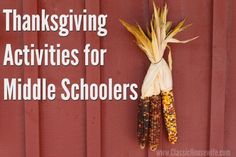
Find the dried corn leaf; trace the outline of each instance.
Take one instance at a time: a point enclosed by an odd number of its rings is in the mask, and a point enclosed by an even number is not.
[[[155,3],[153,3],[154,12],[150,23],[150,28],[146,28],[146,34],[139,25],[132,25],[122,20],[120,20],[121,22],[128,31],[136,37],[137,44],[145,53],[149,59],[152,63],[158,63],[163,56],[163,55],[168,43],[186,43],[191,41],[197,38],[197,37],[187,40],[181,41],[175,38],[174,37],[180,32],[181,32],[187,28],[192,25],[185,25],[185,20],[183,20],[179,23],[172,29],[171,30],[172,24],[172,22],[167,20],[168,9],[166,4],[162,9],[156,7]]]

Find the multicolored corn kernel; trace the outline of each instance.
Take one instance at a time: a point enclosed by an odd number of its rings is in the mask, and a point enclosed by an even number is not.
[[[141,149],[144,149],[148,141],[148,137],[149,121],[149,116],[150,102],[149,98],[143,98],[145,99],[141,99],[141,101],[138,106],[138,125],[137,129],[138,139],[139,144]]]
[[[162,97],[162,101],[164,117],[165,126],[168,133],[168,139],[171,144],[175,144],[176,143],[178,138],[177,135],[177,127],[176,112],[173,103],[174,102],[173,91],[169,91],[167,92],[163,92],[161,93]]]
[[[156,151],[160,144],[161,125],[161,95],[155,95],[157,96],[152,96],[150,99],[150,115],[149,132],[149,149],[152,151]]]

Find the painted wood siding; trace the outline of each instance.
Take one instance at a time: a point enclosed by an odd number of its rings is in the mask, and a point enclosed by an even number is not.
[[[0,85],[1,83],[0,98],[0,156],[5,157],[132,157],[154,157],[158,155],[147,150],[143,151],[139,149],[136,140],[136,127],[137,101],[67,101],[66,103],[58,98],[54,101],[3,101],[3,78],[18,77],[24,79],[42,77],[59,86],[62,78],[67,77],[76,82],[80,78],[86,78],[87,82],[105,82],[111,77],[114,82],[137,83],[140,88],[149,64],[148,60],[135,44],[132,37],[121,25],[117,19],[121,18],[130,22],[137,22],[144,26],[149,22],[152,9],[152,0],[69,0],[65,1],[59,0],[43,0],[39,1],[25,0],[1,0],[0,8],[15,8],[22,13],[36,13],[41,9],[45,9],[49,13],[63,13],[72,8],[78,11],[85,8],[94,13],[108,13],[108,36],[104,38],[98,38],[95,33],[78,33],[72,32],[68,38],[61,38],[56,33],[48,32],[17,33],[5,32],[5,17],[3,13],[0,14],[0,57],[3,61],[5,44],[10,42],[15,47],[21,47],[25,44],[35,43],[38,47],[42,47],[44,43],[54,44],[59,43],[65,48],[76,48],[81,49],[86,42],[90,42],[95,48],[108,48],[105,66],[101,67],[86,67],[82,66],[72,67],[4,67],[1,63]],[[236,127],[235,123],[236,101],[236,55],[235,51],[236,47],[236,2],[232,0],[166,0],[169,7],[169,18],[176,22],[186,17],[189,23],[193,24],[191,28],[177,36],[183,40],[194,36],[201,36],[197,40],[185,45],[173,45],[172,48],[174,61],[173,62],[174,91],[179,133],[179,142],[175,145],[171,145],[167,142],[164,127],[162,133],[162,143],[159,150],[177,149],[181,150],[192,149],[200,150],[219,149],[231,150],[231,155],[236,156],[235,138]],[[159,6],[164,4],[164,0],[155,0]]]

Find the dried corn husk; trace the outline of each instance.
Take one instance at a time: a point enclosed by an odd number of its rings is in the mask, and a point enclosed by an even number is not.
[[[155,96],[161,95],[163,112],[164,114],[165,124],[168,134],[168,138],[171,143],[177,143],[177,132],[176,115],[175,110],[173,104],[173,89],[172,72],[171,74],[172,66],[172,58],[169,43],[186,43],[193,40],[197,38],[197,37],[187,40],[182,41],[175,38],[176,34],[183,31],[191,25],[185,25],[185,20],[182,21],[174,27],[172,29],[172,22],[167,20],[167,16],[168,12],[167,5],[162,8],[157,8],[155,4],[153,3],[154,12],[150,24],[150,29],[149,27],[145,33],[142,29],[138,24],[134,25],[129,24],[121,19],[121,22],[124,26],[136,39],[137,44],[143,51],[151,62],[150,66],[147,72],[142,85],[141,94],[141,98],[145,103],[139,105],[147,105],[147,98],[150,106],[149,117],[149,145],[151,150],[156,150],[159,144],[160,138],[158,129],[160,124],[159,120],[152,117],[159,117],[159,107],[160,102],[155,100],[157,97]],[[169,48],[168,65],[163,56],[166,48]],[[142,122],[140,121],[138,125],[138,130],[146,130],[145,126],[139,125]],[[143,140],[138,140],[142,143],[146,142],[146,137],[143,133]],[[138,131],[139,137],[141,137],[141,131]],[[142,108],[141,106],[138,108]]]

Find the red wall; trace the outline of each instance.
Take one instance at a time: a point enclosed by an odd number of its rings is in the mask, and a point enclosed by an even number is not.
[[[234,121],[235,117],[236,72],[235,53],[236,32],[234,28],[236,28],[236,2],[232,0],[225,1],[219,0],[177,0],[173,1],[167,0],[169,8],[169,18],[176,23],[185,17],[194,25],[179,36],[182,40],[198,35],[199,39],[185,45],[172,45],[174,70],[173,69],[175,101],[178,119],[179,139],[177,145],[170,145],[166,139],[166,134],[163,127],[161,150],[177,149],[181,150],[192,149],[200,150],[219,149],[230,150],[232,155],[236,155],[236,149],[234,145],[236,126]],[[3,88],[0,93],[0,156],[5,157],[132,157],[154,157],[158,155],[147,150],[141,151],[136,143],[136,110],[138,101],[69,101],[65,102],[59,99],[52,102],[48,101],[16,102],[3,101]],[[131,22],[137,22],[144,26],[149,22],[151,10],[151,0],[120,0],[116,1],[106,0],[69,0],[65,1],[59,0],[43,1],[19,0],[5,0],[0,2],[0,8],[16,8],[19,12],[36,13],[40,9],[45,8],[47,12],[61,14],[71,8],[79,12],[83,7],[94,13],[106,13],[109,17],[107,25],[108,31],[108,36],[100,39],[94,33],[71,33],[69,38],[61,38],[55,33],[50,32],[30,33],[19,33],[5,32],[5,17],[1,12],[0,17],[1,24],[0,31],[0,59],[3,60],[5,44],[10,42],[15,47],[20,47],[24,44],[35,43],[40,47],[45,43],[60,43],[65,48],[76,48],[81,49],[86,42],[90,42],[95,47],[108,48],[105,66],[101,67],[85,67],[81,66],[75,67],[6,67],[0,66],[0,83],[2,88],[4,78],[12,77],[31,78],[43,77],[59,86],[62,78],[67,77],[76,82],[80,78],[84,77],[89,82],[106,82],[111,76],[115,82],[133,82],[141,86],[142,81],[149,64],[148,60],[135,44],[132,37],[121,25],[117,19],[121,18]],[[162,5],[164,0],[156,0],[157,4]]]

